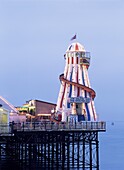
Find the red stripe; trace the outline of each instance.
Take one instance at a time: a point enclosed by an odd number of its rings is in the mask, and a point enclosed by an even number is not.
[[[74,62],[74,58],[72,56],[72,65]]]
[[[76,76],[77,80],[77,84],[78,82],[78,68],[77,71],[77,78]]]
[[[65,92],[66,83],[65,82],[64,89],[61,101],[60,106],[61,109],[62,107],[62,105]]]
[[[80,94],[80,88],[78,86],[77,91],[77,98]],[[77,70],[77,84],[78,82],[78,68]]]
[[[75,46],[75,50],[78,51],[79,50],[78,45],[77,43]]]
[[[69,56],[68,58],[68,65],[69,63]]]
[[[68,68],[67,66],[66,78],[67,80]]]
[[[78,56],[76,59],[76,64],[78,64]]]
[[[80,95],[80,88],[78,86],[78,90],[77,97],[81,96]]]

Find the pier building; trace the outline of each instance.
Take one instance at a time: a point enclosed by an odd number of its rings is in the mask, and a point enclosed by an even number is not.
[[[21,107],[17,107],[17,111],[18,110],[20,115],[24,114],[26,115],[27,121],[50,121],[51,117],[54,112],[51,112],[55,110],[56,106],[56,104],[48,102],[35,99],[36,100],[32,100],[26,101],[26,103]]]

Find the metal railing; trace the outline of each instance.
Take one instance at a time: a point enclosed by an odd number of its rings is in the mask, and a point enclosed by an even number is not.
[[[11,128],[9,124],[0,124],[0,135],[6,133],[10,133],[11,132]]]
[[[57,130],[76,130],[89,131],[93,130],[98,131],[106,131],[106,122],[93,122],[87,121],[71,123],[71,122],[64,123],[62,122],[58,123],[52,122],[47,122],[43,121],[45,122],[30,122],[16,123],[12,122],[8,124],[0,124],[0,134],[7,133],[14,133],[16,131],[39,131],[54,130],[52,131]]]

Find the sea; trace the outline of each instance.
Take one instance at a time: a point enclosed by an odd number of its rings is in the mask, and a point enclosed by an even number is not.
[[[111,122],[113,121],[108,121],[106,125],[106,132],[99,132],[99,158],[100,170],[124,170],[124,121],[117,121]]]

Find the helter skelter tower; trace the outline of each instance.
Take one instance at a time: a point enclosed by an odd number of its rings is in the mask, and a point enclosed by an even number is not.
[[[97,117],[94,105],[94,99],[96,95],[94,90],[91,88],[89,79],[88,74],[88,69],[90,65],[90,52],[87,52],[84,47],[80,43],[76,42],[73,42],[67,49],[66,53],[64,56],[66,62],[65,65],[64,74],[61,74],[59,78],[60,78],[61,84],[60,90],[57,103],[56,112],[60,114],[62,114],[62,121],[66,122],[71,116],[75,116],[77,117],[77,121],[96,121]]]

